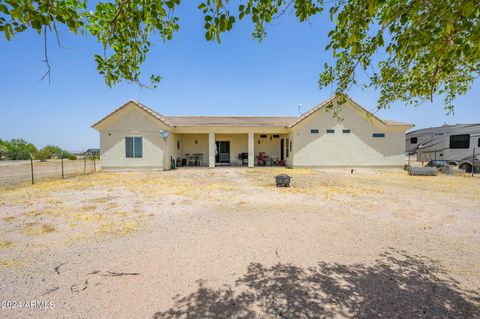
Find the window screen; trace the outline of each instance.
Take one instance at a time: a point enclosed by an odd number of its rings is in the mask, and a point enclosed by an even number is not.
[[[317,129],[311,129],[311,134],[318,134],[319,132],[319,130]]]
[[[371,135],[375,138],[384,138],[385,136],[385,134],[383,133],[374,133]]]
[[[342,133],[343,132],[345,134],[350,134],[351,130],[349,129],[343,129]]]
[[[463,134],[459,135],[451,135],[450,138],[450,149],[468,149],[470,145],[470,135],[468,134]]]
[[[416,137],[411,137],[410,139],[410,143],[413,144],[417,144],[418,140],[418,138]]]
[[[332,134],[336,131],[333,129],[328,129],[327,128],[326,133],[331,134]]]
[[[140,158],[143,156],[143,152],[142,137],[134,137],[134,153],[136,158]]]
[[[126,146],[126,157],[129,158],[139,158],[143,157],[143,145],[142,137],[127,137],[125,138]]]
[[[132,158],[134,153],[133,152],[133,137],[126,137],[125,142],[126,140],[126,157],[128,158]]]

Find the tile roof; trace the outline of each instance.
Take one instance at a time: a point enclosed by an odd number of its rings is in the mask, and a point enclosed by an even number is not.
[[[274,127],[287,127],[295,121],[298,117],[281,117],[259,116],[166,116],[167,120],[174,126],[229,126],[246,127],[251,126]]]
[[[383,120],[383,122],[386,122],[384,123],[390,126],[412,126],[414,125],[404,122],[403,122],[392,120]]]
[[[300,117],[272,116],[165,116],[142,104],[134,100],[130,100],[97,122],[92,125],[93,128],[128,105],[131,102],[144,111],[168,126],[173,127],[204,126],[222,126],[245,127],[293,127],[317,111],[321,109],[333,101],[338,96],[332,96],[317,106],[304,113]],[[351,99],[347,97],[352,103],[385,125],[390,126],[414,126],[407,123],[389,120],[382,120],[367,110]]]

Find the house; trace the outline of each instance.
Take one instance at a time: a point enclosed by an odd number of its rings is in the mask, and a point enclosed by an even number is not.
[[[84,153],[85,156],[96,156],[100,154],[100,149],[90,148],[92,149],[87,149]]]
[[[132,169],[168,169],[172,159],[178,160],[178,164],[196,165],[213,167],[223,165],[239,165],[246,164],[250,167],[261,165],[285,165],[289,167],[316,167],[337,166],[401,167],[405,161],[405,132],[414,125],[393,121],[381,120],[348,97],[343,96],[334,96],[298,117],[220,116],[165,116],[135,101],[129,101],[96,123],[92,127],[99,131],[102,168],[107,170]],[[342,103],[339,117],[332,116],[331,106],[339,104],[340,98]]]

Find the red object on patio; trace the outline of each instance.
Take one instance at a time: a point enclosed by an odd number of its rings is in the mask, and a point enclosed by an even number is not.
[[[266,164],[265,156],[265,152],[259,152],[258,161],[258,165],[261,166],[265,166]]]

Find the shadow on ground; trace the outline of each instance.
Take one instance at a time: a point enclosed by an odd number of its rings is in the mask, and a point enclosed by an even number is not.
[[[410,256],[403,252],[391,250],[383,255],[372,265],[356,264],[350,265],[319,263],[317,267],[303,268],[288,264],[278,264],[271,267],[266,267],[258,263],[251,263],[245,276],[238,278],[234,286],[217,289],[207,288],[201,280],[198,289],[188,296],[176,296],[173,308],[155,313],[153,318],[158,319],[189,318],[322,318],[341,317],[364,318],[480,318],[480,293],[462,290],[456,281],[449,277],[434,261],[424,257]]]

